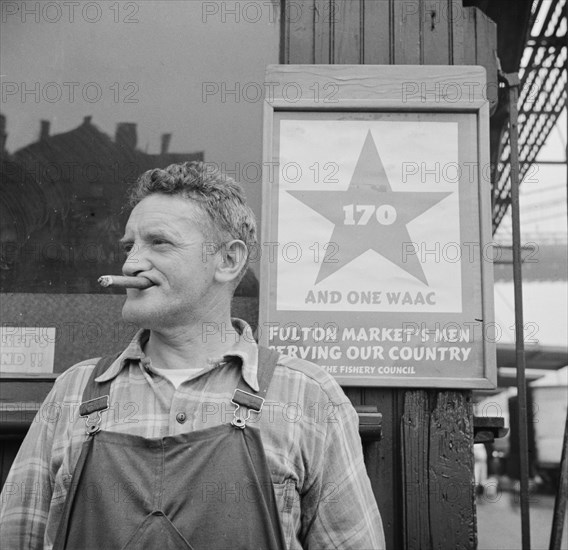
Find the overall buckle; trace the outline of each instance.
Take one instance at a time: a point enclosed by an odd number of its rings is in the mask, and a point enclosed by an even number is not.
[[[80,406],[79,413],[80,416],[85,417],[86,431],[86,435],[93,435],[99,431],[102,420],[101,412],[103,412],[109,409],[109,395],[105,395],[88,401],[83,402]]]
[[[253,394],[237,388],[235,390],[231,401],[236,407],[233,413],[233,418],[231,422],[232,426],[239,429],[244,429],[246,426],[246,422],[250,419],[251,411],[259,414],[261,411],[265,401],[265,399]],[[246,409],[244,418],[239,412],[242,406]]]

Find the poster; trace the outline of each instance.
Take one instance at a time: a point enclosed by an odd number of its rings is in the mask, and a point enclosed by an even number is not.
[[[265,343],[285,353],[316,363],[336,377],[344,385],[380,385],[464,387],[486,384],[486,354],[491,332],[484,317],[483,268],[488,268],[492,259],[491,248],[481,238],[479,227],[479,165],[477,161],[476,116],[465,113],[311,113],[275,112],[273,126],[272,153],[278,164],[269,210],[268,242],[277,250],[271,261],[263,261],[268,282],[267,307],[261,314],[260,331]]]
[[[0,374],[9,375],[21,374],[32,375],[42,375],[53,372],[56,327],[48,327],[1,326],[0,331]]]

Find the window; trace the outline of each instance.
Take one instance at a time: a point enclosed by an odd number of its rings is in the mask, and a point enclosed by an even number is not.
[[[143,171],[186,160],[203,159],[213,163],[243,183],[251,205],[258,215],[261,200],[262,114],[265,66],[278,61],[280,3],[276,0],[246,2],[143,0],[135,1],[60,2],[12,1],[2,3],[1,35],[2,89],[0,132],[2,154],[0,193],[1,291],[7,293],[108,293],[95,283],[99,274],[120,272],[122,253],[118,245],[127,213],[124,207],[126,187]]]

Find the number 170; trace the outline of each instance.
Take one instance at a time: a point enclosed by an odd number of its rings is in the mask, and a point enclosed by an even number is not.
[[[371,205],[358,205],[350,204],[343,207],[345,215],[343,223],[346,225],[367,225],[374,213],[377,222],[383,225],[390,225],[395,222],[397,215],[396,209],[392,205],[384,204],[379,206]],[[355,221],[355,214],[360,214],[359,218]]]

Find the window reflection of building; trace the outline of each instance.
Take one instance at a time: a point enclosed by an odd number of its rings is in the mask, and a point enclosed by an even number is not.
[[[31,275],[24,261],[25,255],[23,250],[31,237],[44,227],[49,225],[50,213],[48,206],[48,195],[45,188],[21,162],[7,152],[5,147],[7,138],[5,117],[0,114],[0,151],[1,155],[0,170],[0,281],[3,289],[12,287],[11,282],[29,282]]]
[[[163,134],[160,154],[148,154],[137,149],[137,131],[135,123],[118,123],[114,140],[97,128],[87,115],[81,125],[71,131],[51,136],[48,121],[41,121],[39,139],[9,155],[5,149],[6,137],[6,118],[1,116],[2,163],[0,168],[2,224],[0,228],[0,239],[2,243],[1,283],[3,292],[98,292],[96,277],[103,272],[119,272],[122,261],[121,253],[117,246],[126,216],[125,199],[127,186],[144,171],[178,162],[203,159],[203,153],[168,153],[171,134]]]

